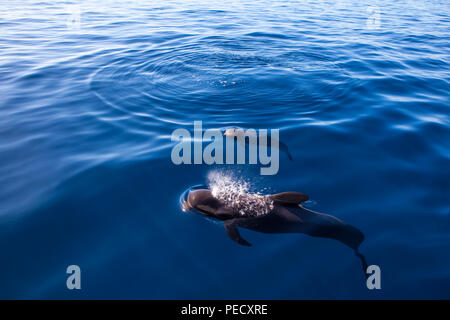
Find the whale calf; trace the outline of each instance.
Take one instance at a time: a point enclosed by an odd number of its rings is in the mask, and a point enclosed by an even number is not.
[[[300,205],[309,199],[307,195],[297,192],[285,192],[271,195],[247,194],[240,194],[231,198],[213,194],[212,190],[199,188],[190,190],[182,201],[184,211],[197,212],[207,217],[223,221],[228,237],[240,245],[248,246],[252,245],[240,235],[238,228],[244,228],[263,233],[303,233],[311,236],[335,239],[355,250],[356,255],[362,258],[358,251],[358,247],[364,239],[364,235],[361,231],[333,216],[312,211]]]
[[[249,139],[245,139],[245,145],[256,144],[256,139],[260,139],[255,131],[247,130],[241,128],[235,127],[237,128],[228,128],[224,131],[223,135],[227,137],[246,138],[246,137]],[[277,139],[277,147],[286,154],[290,161],[293,161],[293,158],[289,150],[287,145],[283,142]],[[272,147],[272,142],[271,144],[272,139],[263,140],[258,143],[265,143],[267,147]],[[237,141],[242,141],[241,139]]]

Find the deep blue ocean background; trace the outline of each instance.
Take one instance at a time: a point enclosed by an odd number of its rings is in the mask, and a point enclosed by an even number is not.
[[[0,298],[127,298],[230,298],[239,299],[358,298],[379,299],[402,298],[450,298],[450,1],[442,0],[207,1],[132,1],[0,1]],[[226,169],[251,182],[255,190],[299,191],[310,195],[309,208],[336,216],[361,229],[366,238],[361,247],[369,264],[380,265],[382,290],[368,291],[359,261],[351,250],[336,241],[300,235],[270,235],[241,230],[242,236],[254,245],[250,248],[237,245],[226,236],[223,226],[181,211],[178,197],[190,186],[205,182],[209,171]],[[193,120],[202,120],[204,129],[232,126],[279,129],[281,140],[287,144],[294,158],[291,162],[281,153],[279,174],[272,176],[259,176],[259,166],[174,165],[170,160],[172,131],[178,128],[193,130]],[[82,291],[66,289],[66,267],[74,263],[82,267]]]

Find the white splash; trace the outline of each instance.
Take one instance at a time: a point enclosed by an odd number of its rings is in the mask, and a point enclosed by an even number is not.
[[[249,192],[249,188],[250,186],[248,182],[236,178],[230,174],[228,174],[218,171],[213,171],[208,175],[209,187],[214,197],[215,197],[221,201],[227,206],[233,208],[243,216],[258,216],[268,214],[273,208],[273,201],[267,196],[256,193]]]

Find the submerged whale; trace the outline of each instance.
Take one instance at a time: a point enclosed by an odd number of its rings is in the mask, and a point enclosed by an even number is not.
[[[208,217],[223,221],[227,235],[238,244],[246,246],[252,245],[241,237],[238,228],[244,228],[263,233],[303,233],[311,236],[336,239],[354,250],[359,257],[358,248],[364,239],[364,234],[359,230],[335,217],[326,214],[315,212],[304,207],[300,204],[308,200],[308,196],[297,192],[286,192],[270,195],[248,194],[241,194],[232,200],[215,196],[210,189],[191,189],[182,201],[183,210],[196,212]]]
[[[228,128],[224,131],[223,135],[227,137],[248,137],[244,141],[245,145],[255,144],[259,141],[260,145],[265,143],[268,147],[272,148],[273,137],[270,137],[270,139],[264,140],[259,140],[258,135],[255,131],[247,130],[238,127],[236,128]],[[283,142],[277,139],[276,143],[279,149],[286,154],[290,161],[293,161],[293,158],[289,150],[287,145]]]

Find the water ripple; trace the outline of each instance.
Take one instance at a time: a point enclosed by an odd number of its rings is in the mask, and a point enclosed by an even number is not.
[[[334,243],[303,237],[252,234],[256,245],[249,252],[228,240],[221,226],[207,224],[189,215],[180,215],[176,197],[188,186],[203,183],[212,167],[204,165],[175,165],[170,161],[171,131],[183,127],[192,130],[193,120],[202,120],[204,129],[232,126],[281,129],[281,140],[288,144],[294,160],[281,159],[279,174],[266,178],[255,175],[252,167],[225,168],[253,183],[260,191],[266,188],[278,192],[293,190],[308,193],[316,210],[330,213],[362,229],[367,237],[362,247],[369,262],[380,264],[386,275],[382,298],[426,297],[449,298],[448,290],[450,263],[448,254],[450,157],[450,2],[443,0],[403,0],[215,1],[200,0],[110,1],[82,1],[79,25],[72,7],[79,2],[10,1],[2,3],[0,51],[0,236],[3,247],[0,270],[1,298],[34,297],[74,298],[61,289],[64,266],[75,261],[98,280],[85,289],[89,297],[102,298],[285,298],[374,298],[361,284],[363,279],[353,255]],[[375,24],[370,13],[379,10],[379,25]],[[277,270],[282,266],[283,274],[268,274],[266,270]],[[39,259],[37,268],[28,268]]]

